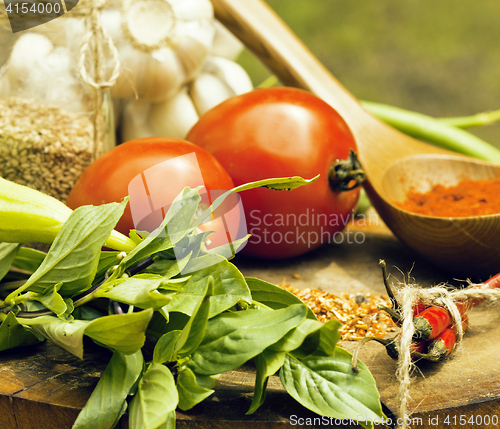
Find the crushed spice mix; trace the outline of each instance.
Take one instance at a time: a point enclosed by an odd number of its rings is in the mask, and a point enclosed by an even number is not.
[[[315,289],[306,289],[302,290],[295,288],[284,281],[279,286],[292,293],[304,302],[315,314],[320,322],[324,323],[333,318],[343,323],[339,330],[342,340],[353,341],[358,341],[367,336],[371,336],[379,338],[385,338],[388,333],[399,330],[388,314],[378,309],[379,306],[391,307],[391,303],[387,296],[376,296],[369,293],[364,295],[343,293],[339,295]]]
[[[469,179],[461,181],[457,185],[448,187],[439,184],[434,186],[430,191],[423,193],[411,191],[407,194],[405,202],[396,202],[395,205],[405,210],[424,215],[442,217],[460,217],[484,215],[500,213],[500,178],[492,180],[475,180]]]

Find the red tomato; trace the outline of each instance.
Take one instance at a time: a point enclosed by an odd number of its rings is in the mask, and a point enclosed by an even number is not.
[[[185,186],[193,188],[202,185],[207,191],[228,190],[233,188],[233,182],[228,174],[214,156],[198,146],[183,140],[168,138],[146,138],[129,141],[114,148],[100,157],[85,170],[71,191],[66,204],[73,209],[83,205],[98,205],[106,203],[122,201],[129,193],[129,189],[134,189],[130,199],[138,225],[134,225],[130,202],[115,229],[127,235],[131,229],[146,230],[151,231],[159,225],[169,205]],[[211,248],[227,242],[226,228],[229,233],[239,226],[238,207],[231,212],[230,220],[217,217],[212,221],[203,225],[201,229],[218,231],[208,237],[212,240]],[[209,206],[211,198],[205,192],[205,198],[201,200],[204,206]],[[153,167],[168,160],[168,168],[164,164],[157,168]],[[135,188],[129,188],[130,183],[136,183]],[[204,190],[199,190],[203,197]],[[133,199],[137,196],[135,206]]]
[[[204,148],[217,158],[232,178],[235,185],[262,179],[297,175],[306,178],[322,175],[315,183],[290,191],[279,192],[266,189],[257,189],[243,192],[241,196],[246,218],[248,231],[252,236],[242,253],[265,258],[283,258],[302,254],[329,241],[339,242],[342,237],[336,236],[346,225],[358,200],[359,188],[341,192],[333,191],[329,182],[330,169],[335,162],[347,158],[351,149],[356,152],[356,145],[352,133],[343,119],[330,105],[308,92],[293,88],[272,88],[256,90],[225,101],[204,114],[191,130],[186,139]]]

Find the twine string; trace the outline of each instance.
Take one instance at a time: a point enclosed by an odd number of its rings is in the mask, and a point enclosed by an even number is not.
[[[491,290],[478,288],[481,285],[473,285],[466,289],[452,291],[442,286],[438,286],[425,289],[415,285],[405,285],[396,292],[401,306],[402,317],[400,350],[396,375],[399,382],[399,387],[397,397],[397,413],[400,420],[402,429],[407,429],[410,421],[410,413],[408,413],[408,402],[410,398],[411,373],[414,365],[411,356],[411,344],[414,333],[413,317],[413,306],[418,301],[428,306],[434,305],[444,307],[449,311],[457,336],[455,345],[451,353],[455,352],[461,345],[463,337],[462,317],[456,303],[465,302],[472,300],[482,300],[493,301],[500,298],[500,290],[496,289]]]
[[[103,27],[100,20],[100,12],[103,5],[94,4],[89,13],[85,18],[87,31],[83,39],[80,51],[79,68],[80,74],[83,80],[94,89],[94,146],[92,150],[94,160],[102,153],[104,144],[103,139],[107,127],[103,122],[103,92],[114,85],[120,74],[120,63],[118,51],[111,37]],[[106,64],[104,52],[109,52],[113,66],[110,74],[106,79]]]

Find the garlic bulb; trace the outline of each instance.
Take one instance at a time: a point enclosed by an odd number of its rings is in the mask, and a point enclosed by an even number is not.
[[[190,93],[197,110],[200,116],[223,101],[233,96],[242,94],[250,91],[254,88],[251,81],[245,70],[237,63],[221,57],[211,57],[205,64],[204,71],[190,84]]]
[[[120,9],[107,9],[103,11],[101,21],[105,29],[111,36],[118,50],[121,63],[120,75],[112,90],[113,97],[143,99],[152,102],[159,102],[169,99],[177,93],[183,84],[187,83],[200,71],[209,52],[215,32],[213,24],[213,9],[210,0],[123,0]]]
[[[252,82],[246,71],[237,63],[223,57],[211,56],[206,62],[204,68],[205,71],[215,76],[227,85],[233,91],[234,95],[239,95],[250,91],[254,88]]]
[[[183,87],[172,99],[162,103],[156,103],[152,105],[149,120],[155,135],[183,139],[191,128],[197,121],[199,116],[194,104],[189,95],[186,87]]]
[[[151,107],[151,103],[145,100],[139,100],[137,101],[128,103],[124,106],[123,111],[121,125],[121,140],[124,142],[139,138],[153,137],[155,134],[149,122],[149,118]]]
[[[34,27],[31,31],[38,33],[46,37],[56,46],[63,46],[69,48],[73,53],[78,54],[80,50],[81,44],[86,31],[84,21],[82,18],[74,18],[70,16],[64,15],[63,16],[38,26]]]
[[[173,137],[183,139],[202,114],[221,102],[229,98],[252,90],[253,86],[249,77],[241,66],[225,58],[219,57],[211,57],[205,64],[203,71],[189,84],[182,87],[174,97],[159,103],[149,103],[143,100],[128,103],[122,118],[121,134],[124,141],[136,138],[155,136]]]
[[[214,21],[215,33],[212,46],[210,53],[215,56],[229,59],[233,60],[243,51],[244,47],[241,41],[237,38],[222,24],[216,20]]]
[[[60,107],[70,112],[79,113],[91,112],[93,108],[91,90],[80,80],[75,64],[74,57],[68,48],[60,46],[56,48],[51,41],[43,35],[35,33],[27,33],[19,38],[13,48],[6,67],[6,75],[9,80],[9,95],[37,99],[45,104]]]
[[[37,67],[54,48],[52,42],[45,36],[34,33],[26,33],[18,39],[13,47],[8,61],[7,74],[12,87],[25,86],[29,85],[29,77],[32,70]]]

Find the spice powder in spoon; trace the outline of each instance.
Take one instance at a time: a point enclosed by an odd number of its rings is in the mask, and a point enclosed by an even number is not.
[[[500,213],[500,178],[492,180],[475,180],[469,179],[463,180],[456,185],[447,187],[439,184],[434,186],[430,191],[423,193],[412,191],[408,192],[406,196],[406,200],[402,202],[396,202],[395,205],[405,210],[424,215],[442,217],[462,217],[495,214]]]

